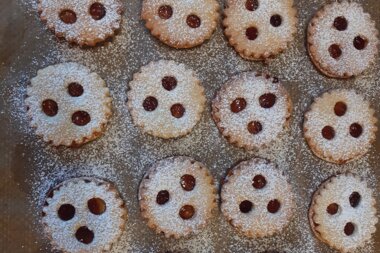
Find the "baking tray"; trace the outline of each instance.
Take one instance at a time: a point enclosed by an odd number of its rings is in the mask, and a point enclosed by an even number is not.
[[[380,136],[368,155],[359,160],[342,166],[329,164],[313,156],[302,136],[303,115],[315,97],[332,88],[354,88],[370,100],[379,118],[380,74],[379,60],[364,74],[354,79],[344,80],[329,79],[317,72],[308,57],[305,45],[305,33],[308,22],[315,12],[326,1],[314,0],[295,0],[299,13],[299,26],[295,41],[286,52],[267,64],[242,60],[227,43],[220,24],[209,41],[199,47],[187,50],[175,50],[164,45],[150,35],[139,17],[142,1],[134,0],[124,1],[125,9],[121,31],[111,42],[92,49],[82,49],[57,40],[38,18],[35,0],[0,0],[0,192],[0,252],[53,252],[44,234],[40,220],[41,208],[45,194],[50,188],[63,180],[77,176],[97,176],[114,182],[126,203],[130,215],[122,239],[113,247],[112,252],[261,252],[267,250],[275,250],[295,253],[324,252],[335,252],[314,238],[309,228],[307,213],[312,194],[322,181],[339,172],[351,171],[367,178],[369,184],[375,191],[379,210],[379,186]],[[239,237],[219,212],[200,235],[180,240],[166,239],[150,230],[140,216],[137,198],[137,191],[140,180],[151,164],[158,160],[173,155],[188,155],[204,163],[211,171],[217,182],[223,178],[227,170],[239,161],[256,156],[267,158],[277,163],[288,176],[296,194],[296,207],[294,219],[284,231],[277,236],[255,240]],[[184,63],[196,71],[205,88],[209,105],[217,90],[233,75],[246,70],[268,71],[282,80],[290,93],[294,104],[294,110],[290,129],[278,141],[267,148],[256,151],[247,152],[229,145],[219,133],[210,116],[210,106],[206,109],[201,121],[188,136],[174,140],[163,140],[146,135],[133,125],[126,106],[126,90],[133,73],[151,60],[170,59]],[[106,132],[101,138],[78,149],[56,148],[47,145],[37,137],[29,126],[24,101],[26,86],[30,78],[36,75],[37,70],[49,65],[67,61],[76,61],[89,67],[101,75],[110,87],[113,100],[114,114]],[[380,24],[380,1],[375,0],[360,1],[366,10],[376,19],[378,29]],[[367,253],[380,252],[380,229],[379,224],[376,234],[368,245],[357,251]],[[222,7],[225,1],[219,1]]]

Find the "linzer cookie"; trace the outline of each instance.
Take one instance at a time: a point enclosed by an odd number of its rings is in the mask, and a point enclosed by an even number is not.
[[[234,168],[230,170],[223,183],[221,191],[221,211],[234,228],[246,236],[255,238],[269,236],[281,231],[289,222],[292,216],[292,211],[295,206],[293,192],[286,178],[276,165],[264,159],[255,158],[248,161],[242,162]]]
[[[80,45],[95,46],[97,42],[101,42],[114,35],[114,32],[120,28],[121,16],[123,9],[121,2],[118,0],[101,0],[97,1],[93,0],[83,0],[79,1],[75,0],[39,0],[39,10],[41,19],[47,23],[48,28],[55,32],[56,36],[64,38],[70,42],[74,42]]]
[[[175,48],[190,48],[201,44],[210,37],[216,28],[219,15],[218,11],[219,7],[217,0],[189,0],[185,1],[169,0],[144,0],[143,3],[141,17],[146,21],[146,27],[150,30],[153,35],[166,44]]]
[[[27,97],[25,102],[28,108],[28,114],[31,119],[31,126],[36,128],[36,134],[42,137],[44,141],[50,142],[55,146],[63,145],[66,146],[77,146],[90,141],[100,136],[104,131],[109,118],[112,114],[111,107],[111,97],[104,81],[97,73],[92,73],[87,67],[74,63],[65,63],[54,65],[38,71],[37,76],[31,79],[31,83],[27,88]]]
[[[140,206],[142,215],[147,221],[149,227],[153,229],[158,233],[162,233],[167,237],[172,237],[177,238],[189,235],[193,233],[197,233],[205,226],[212,215],[212,211],[216,208],[216,189],[214,185],[213,179],[208,170],[204,165],[190,158],[181,156],[164,159],[158,162],[147,172],[140,185],[139,196]]]
[[[322,159],[333,163],[342,164],[359,158],[367,153],[375,139],[377,129],[376,124],[377,120],[374,115],[374,110],[370,108],[369,103],[360,95],[353,90],[333,90],[324,94],[315,100],[310,109],[305,115],[304,128],[304,135],[307,142],[314,154]]]
[[[292,41],[297,30],[297,12],[293,5],[293,0],[267,0],[263,1],[255,0],[228,0],[223,23],[225,27],[225,33],[229,40],[229,42],[242,57],[249,60],[265,60],[275,56],[284,51],[288,46],[288,44]]]
[[[239,147],[243,147],[247,149],[259,148],[267,145],[276,139],[288,124],[292,108],[291,101],[287,92],[276,77],[273,78],[267,74],[258,74],[251,72],[244,72],[230,79],[220,90],[213,101],[212,106],[213,118],[223,136],[231,143]]]
[[[311,59],[317,68],[323,73],[328,76],[338,78],[347,78],[361,74],[365,70],[376,60],[379,42],[378,35],[378,31],[375,26],[375,22],[371,19],[370,15],[364,12],[360,4],[346,1],[336,2],[326,5],[320,10],[316,14],[309,24],[308,33],[308,48]]]
[[[127,212],[121,199],[118,192],[112,184],[102,180],[94,178],[75,178],[63,182],[50,191],[46,199],[43,209],[43,216],[42,220],[46,232],[50,238],[52,244],[56,249],[64,252],[79,253],[89,253],[109,251],[113,243],[117,242],[125,227],[125,223]]]
[[[200,119],[202,113],[205,107],[206,97],[205,99],[204,90],[194,72],[184,65],[171,61],[162,60],[157,62],[153,62],[141,68],[140,72],[134,74],[133,79],[129,84],[128,99],[128,106],[134,122],[138,126],[145,132],[152,135],[163,138],[175,138],[188,134]]]
[[[372,190],[367,187],[366,182],[357,176],[352,174],[342,174],[331,178],[322,184],[314,194],[309,212],[309,218],[311,227],[316,237],[323,242],[336,249],[342,252],[352,252],[357,248],[364,245],[371,237],[373,233],[375,233],[378,220],[376,213],[376,202],[373,196]]]

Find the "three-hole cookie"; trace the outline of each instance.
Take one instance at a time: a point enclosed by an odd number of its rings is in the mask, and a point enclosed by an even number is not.
[[[185,1],[169,0],[144,0],[143,3],[141,16],[146,23],[146,27],[150,30],[153,35],[166,44],[175,48],[188,48],[196,46],[203,43],[207,38],[208,40],[216,28],[219,15],[218,11],[219,5],[216,0],[189,0]]]
[[[172,157],[159,161],[147,172],[140,185],[139,195],[141,214],[147,221],[149,227],[153,229],[158,233],[162,233],[167,237],[173,237],[178,238],[199,232],[207,223],[211,217],[213,209],[216,207],[216,190],[213,179],[207,168],[202,164],[187,157],[180,156],[178,157]]]
[[[221,211],[234,228],[246,236],[255,238],[260,237],[269,236],[282,230],[289,222],[291,218],[294,206],[294,197],[291,187],[283,173],[278,170],[277,166],[264,159],[255,158],[248,161],[242,162],[234,168],[230,170],[223,183],[221,191]]]
[[[293,0],[228,0],[223,23],[225,27],[225,33],[229,40],[229,42],[242,57],[251,60],[264,60],[268,58],[276,56],[287,48],[289,43],[292,41],[297,30],[297,12],[293,5]]]
[[[65,63],[54,65],[38,71],[37,76],[31,79],[31,83],[27,88],[27,97],[25,102],[28,108],[28,114],[31,119],[31,126],[36,128],[36,134],[42,136],[44,141],[49,142],[56,146],[63,145],[67,146],[80,145],[92,140],[100,136],[104,132],[106,124],[112,113],[111,108],[111,97],[104,81],[97,73],[92,73],[87,67],[74,63]]]
[[[374,111],[369,104],[364,98],[353,90],[346,90],[340,89],[324,93],[321,97],[317,98],[305,115],[304,128],[304,135],[307,142],[314,154],[324,160],[334,163],[342,164],[357,159],[366,154],[374,141],[376,137],[377,128],[376,124],[377,120],[374,115]]]
[[[65,181],[57,186],[49,192],[44,204],[42,221],[46,232],[50,238],[52,244],[55,248],[64,252],[82,253],[86,252],[90,253],[108,251],[111,247],[120,237],[124,229],[127,212],[121,199],[118,192],[112,184],[102,180],[94,178],[76,178]]]
[[[330,246],[342,252],[351,252],[358,247],[362,246],[370,239],[372,234],[376,231],[376,224],[378,221],[376,214],[375,201],[372,190],[367,187],[366,182],[356,175],[350,174],[342,174],[331,178],[322,184],[314,194],[309,212],[309,218],[311,227],[316,237]]]
[[[114,34],[115,30],[119,29],[121,20],[121,15],[123,10],[122,3],[118,0],[83,0],[79,1],[75,0],[39,0],[39,10],[41,19],[46,22],[48,27],[55,32],[56,36],[65,38],[68,42],[74,42],[80,45],[95,46],[97,42],[102,42]]]
[[[194,72],[186,67],[184,64],[179,64],[173,61],[168,61],[162,60],[157,62],[153,62],[141,68],[140,72],[134,74],[133,79],[129,84],[128,99],[128,106],[134,122],[137,126],[141,127],[143,131],[157,137],[166,138],[175,138],[188,134],[200,119],[205,106],[206,99],[204,94],[204,90]]]
[[[229,142],[241,147],[248,149],[260,148],[267,145],[277,138],[287,125],[290,118],[292,104],[287,92],[278,79],[267,74],[257,74],[253,72],[244,72],[230,79],[221,89],[217,94],[212,104],[212,108],[213,118],[222,134]]]
[[[369,14],[364,12],[360,4],[352,2],[345,1],[341,2],[335,2],[326,5],[320,10],[316,14],[309,24],[307,41],[310,57],[316,67],[323,73],[328,76],[338,78],[347,78],[358,75],[368,68],[376,59],[379,41],[378,36],[378,31],[375,26],[375,22],[371,18]]]

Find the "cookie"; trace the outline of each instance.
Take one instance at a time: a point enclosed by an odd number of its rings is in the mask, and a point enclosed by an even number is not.
[[[371,18],[369,14],[365,13],[361,5],[354,2],[343,1],[341,2],[334,2],[326,5],[316,13],[309,25],[307,39],[308,49],[310,57],[315,66],[324,74],[330,77],[339,78],[347,78],[358,75],[367,69],[371,64],[375,62],[378,51],[379,40],[378,37],[378,31],[375,26],[375,22]]]
[[[95,178],[75,178],[63,182],[49,192],[44,205],[42,215],[42,221],[46,232],[50,238],[52,244],[55,249],[65,252],[76,253],[91,253],[109,251],[113,243],[117,242],[119,238],[124,230],[127,213],[123,201],[120,197],[118,192],[111,183]]]
[[[90,71],[87,67],[74,63],[61,63],[63,64],[53,65],[38,71],[37,76],[31,79],[31,83],[27,88],[27,97],[25,102],[28,108],[28,114],[31,119],[31,126],[36,128],[36,134],[42,137],[44,141],[50,142],[55,146],[63,145],[66,146],[78,146],[95,139],[101,135],[105,130],[106,123],[112,114],[111,107],[111,101],[109,90],[104,82],[99,75]]]
[[[327,92],[315,100],[310,109],[305,115],[304,126],[304,136],[309,146],[315,155],[324,160],[332,163],[343,164],[361,157],[368,152],[376,138],[377,126],[376,127],[377,120],[374,115],[375,112],[364,98],[353,90],[338,89]]]
[[[287,92],[276,77],[272,78],[267,74],[259,74],[251,72],[245,72],[231,78],[221,89],[217,94],[212,104],[212,116],[217,126],[224,137],[231,143],[246,149],[255,149],[266,146],[276,139],[288,124],[290,117],[292,108],[292,104]]]
[[[206,167],[202,164],[187,157],[180,156],[178,157],[171,157],[160,161],[151,167],[144,177],[140,185],[139,196],[141,214],[147,221],[148,226],[153,229],[158,233],[161,233],[168,237],[180,238],[191,234],[198,233],[205,226],[212,215],[212,211],[216,208],[216,190],[212,176]]]
[[[47,23],[48,28],[54,32],[57,37],[66,39],[67,41],[76,43],[82,46],[94,46],[99,42],[105,41],[109,37],[113,36],[116,30],[120,29],[121,15],[123,11],[123,7],[120,0],[101,0],[97,1],[93,0],[83,0],[79,1],[75,0],[39,0],[40,19]]]
[[[175,48],[190,48],[202,44],[205,40],[209,39],[216,28],[219,16],[219,3],[215,0],[189,0],[185,1],[169,0],[143,0],[141,18],[146,21],[146,26],[154,36],[164,43]]]
[[[257,238],[270,236],[283,230],[287,225],[292,217],[293,209],[295,208],[293,192],[286,178],[276,165],[264,159],[255,158],[248,161],[241,162],[228,173],[222,185],[221,194],[221,211],[233,227],[235,227],[239,232],[248,237]]]
[[[180,137],[189,133],[200,119],[205,107],[206,97],[205,99],[204,90],[194,72],[182,64],[171,61],[162,60],[157,62],[153,62],[141,68],[140,72],[134,74],[133,79],[129,84],[128,99],[127,105],[132,116],[133,122],[145,132],[154,136],[167,139]]]
[[[293,0],[267,0],[263,1],[255,0],[228,0],[223,23],[225,27],[225,34],[228,38],[229,42],[242,57],[249,60],[264,60],[274,57],[282,52],[287,48],[289,43],[293,41],[297,30],[297,11],[293,5]]]
[[[311,227],[316,237],[323,242],[336,249],[342,252],[352,252],[357,248],[364,245],[371,237],[376,230],[376,224],[378,221],[376,214],[376,203],[371,189],[367,187],[366,182],[354,174],[342,174],[333,177],[324,182],[314,194],[309,211],[309,218]]]

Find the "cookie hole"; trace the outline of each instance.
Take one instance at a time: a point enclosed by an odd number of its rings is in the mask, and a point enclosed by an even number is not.
[[[254,135],[259,134],[262,130],[262,124],[258,121],[253,121],[248,123],[247,128],[249,132],[250,133]]]
[[[255,40],[258,36],[258,29],[255,27],[250,27],[246,29],[246,36],[248,39],[249,40]]]
[[[143,108],[147,111],[153,111],[157,108],[158,104],[158,100],[154,97],[152,96],[148,96],[143,102]]]
[[[175,77],[171,76],[165,76],[162,80],[162,85],[166,90],[170,91],[175,89],[177,85],[177,79]]]
[[[164,205],[165,204],[169,201],[170,195],[168,191],[166,190],[162,190],[159,192],[158,193],[156,197],[156,203],[160,205]]]
[[[332,140],[335,136],[335,131],[333,127],[329,126],[325,126],[322,130],[321,132],[323,137],[324,138],[328,140]]]
[[[362,50],[366,48],[368,43],[368,40],[360,35],[355,37],[353,43],[354,47],[358,50]]]
[[[261,107],[268,109],[272,107],[273,107],[276,102],[276,95],[272,93],[268,93],[261,95],[259,98],[259,102]]]
[[[47,116],[52,117],[56,115],[57,115],[58,111],[58,107],[57,103],[53,100],[49,99],[43,101],[41,106],[43,111]]]
[[[346,111],[347,111],[347,107],[346,103],[340,101],[336,103],[334,107],[334,111],[336,115],[340,117],[345,115]]]
[[[269,201],[269,204],[268,202],[267,208],[268,212],[273,213],[273,214],[278,212],[281,206],[280,202],[276,199]]]
[[[85,111],[76,111],[76,112],[72,114],[72,122],[76,125],[80,126],[84,126],[88,124],[91,120],[91,118],[89,114]]]
[[[261,189],[265,187],[267,183],[266,178],[262,175],[256,175],[253,179],[253,181],[252,186],[256,189]]]
[[[185,112],[185,109],[182,104],[177,103],[177,104],[172,105],[170,110],[173,117],[178,118],[184,117],[183,116]]]
[[[104,213],[106,210],[106,204],[104,200],[99,198],[93,198],[89,200],[88,200],[87,204],[90,211],[92,213],[96,215],[100,215]]]
[[[182,188],[186,191],[192,191],[194,188],[196,184],[196,180],[192,175],[186,174],[182,176],[180,182]]]
[[[350,129],[349,131],[351,136],[355,138],[359,138],[362,134],[363,133],[363,129],[361,125],[358,123],[353,123],[352,125],[351,123]]]
[[[162,5],[164,6],[160,6],[158,10],[158,14],[161,19],[169,19],[171,18],[173,14],[173,10],[171,6],[167,5]]]
[[[239,208],[242,213],[248,213],[252,210],[253,206],[253,203],[252,202],[248,200],[246,200],[242,201],[239,205]]]
[[[193,206],[191,205],[184,205],[184,207],[183,205],[179,211],[179,215],[182,219],[187,220],[191,219],[194,215],[195,214],[195,210]]]
[[[344,232],[347,236],[351,236],[354,233],[355,229],[355,225],[353,223],[350,222],[346,223],[346,224],[344,228]]]
[[[334,215],[337,214],[337,213],[339,209],[339,205],[337,203],[333,203],[329,205],[326,210],[328,214],[329,213],[330,215]]]
[[[93,19],[96,20],[100,20],[104,18],[106,14],[106,10],[103,4],[102,4],[98,2],[94,2],[90,7],[89,12]]]
[[[242,111],[246,108],[247,103],[245,99],[243,98],[237,98],[230,104],[230,108],[233,113],[238,113]]]
[[[74,217],[75,213],[75,207],[70,204],[62,204],[58,210],[58,215],[61,220],[66,221],[70,220]]]
[[[279,83],[279,79],[277,77],[273,77],[273,78],[272,82],[275,83]]]
[[[274,15],[272,15],[270,19],[270,23],[273,27],[277,27],[281,26],[282,22],[282,17],[280,15],[276,14]]]
[[[342,55],[342,51],[339,45],[335,44],[332,44],[329,48],[328,50],[331,57],[335,59],[337,59]]]
[[[347,19],[344,17],[343,16],[339,16],[334,19],[333,26],[339,31],[343,31],[347,29],[348,23]]]
[[[245,4],[246,9],[250,11],[254,11],[258,9],[259,5],[259,1],[257,0],[247,0]]]
[[[350,205],[354,208],[356,208],[360,203],[361,199],[361,195],[357,192],[354,192],[350,195],[349,199]]]
[[[76,231],[75,236],[78,241],[84,244],[89,244],[93,241],[94,237],[94,235],[93,231],[89,230],[86,226],[82,226]]]
[[[59,14],[59,18],[62,19],[60,20],[66,24],[73,24],[77,21],[77,17],[75,12],[71,10],[67,9],[64,9],[66,10],[62,10]]]
[[[68,85],[68,92],[70,95],[70,96],[74,97],[78,97],[82,95],[84,91],[83,86],[78,83],[74,82]]]
[[[200,27],[201,23],[201,19],[196,15],[192,14],[193,15],[189,15],[186,20],[187,25],[192,28],[196,28]]]

